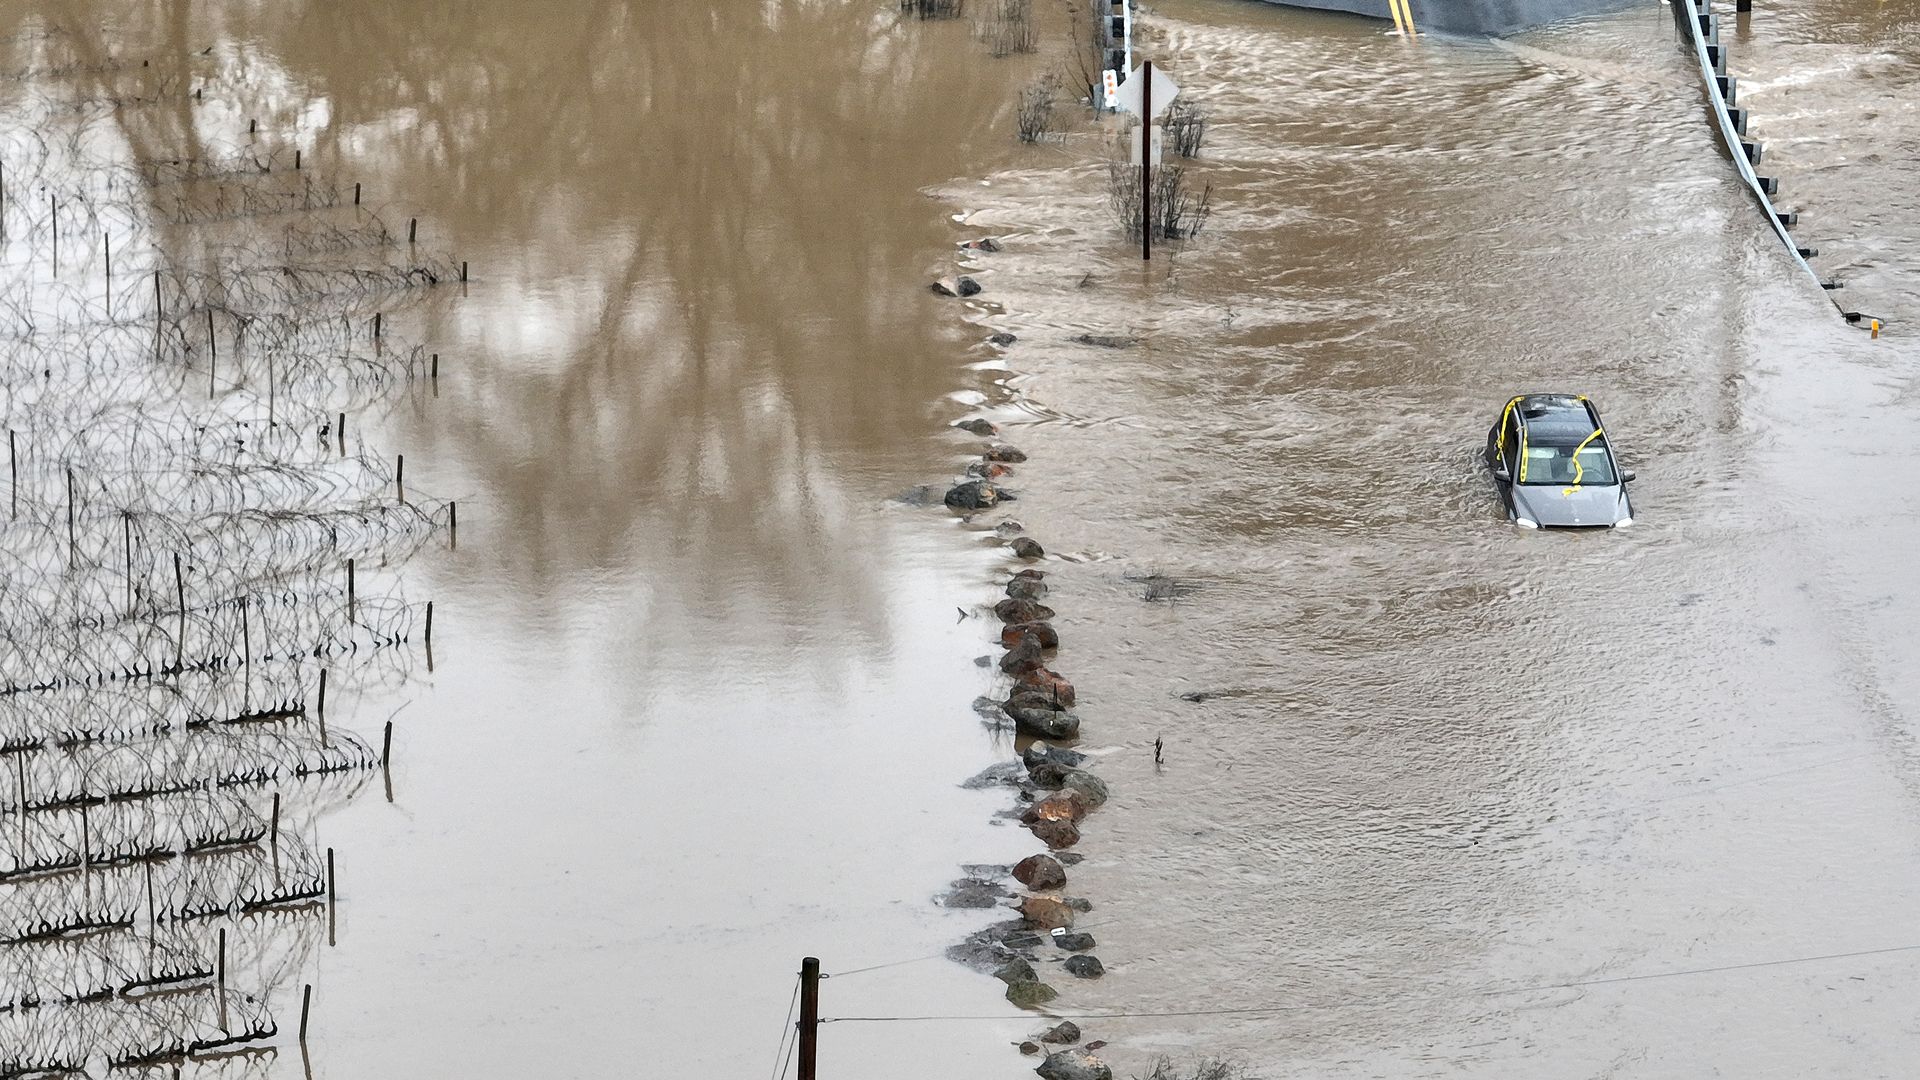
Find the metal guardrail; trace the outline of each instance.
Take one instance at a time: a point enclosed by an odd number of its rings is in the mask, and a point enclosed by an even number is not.
[[[1719,17],[1712,12],[1710,0],[1670,0],[1676,18],[1687,31],[1700,70],[1715,123],[1739,175],[1796,264],[1819,284],[1847,321],[1854,324],[1871,323],[1877,336],[1880,320],[1846,308],[1831,295],[1843,286],[1837,281],[1823,280],[1806,259],[1818,251],[1799,244],[1789,229],[1798,222],[1797,212],[1780,210],[1773,200],[1779,189],[1777,179],[1761,175],[1755,170],[1762,157],[1762,144],[1747,138],[1748,111],[1737,104],[1737,78],[1729,73],[1727,48],[1720,38]]]

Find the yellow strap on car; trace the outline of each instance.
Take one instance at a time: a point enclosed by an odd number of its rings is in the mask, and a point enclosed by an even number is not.
[[[1584,471],[1579,455],[1595,438],[1600,437],[1603,433],[1601,429],[1597,428],[1573,450],[1573,459],[1575,467],[1575,475],[1572,486],[1563,489],[1563,496],[1569,496],[1580,489]]]
[[[1522,398],[1514,397],[1507,404],[1497,427],[1496,446],[1496,454],[1504,454],[1505,428],[1512,411]]]

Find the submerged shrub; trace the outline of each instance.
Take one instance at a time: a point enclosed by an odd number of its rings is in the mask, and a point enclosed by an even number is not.
[[[1018,53],[1031,53],[1037,51],[1037,36],[1033,26],[1031,0],[998,0],[992,12],[980,28],[980,36],[987,44],[992,57],[1001,58]]]
[[[1196,193],[1187,179],[1185,166],[1161,165],[1152,170],[1152,223],[1154,239],[1185,240],[1198,234],[1211,213],[1211,185],[1205,185]],[[1124,159],[1109,163],[1109,208],[1131,241],[1141,239],[1140,203],[1140,168]]]
[[[1058,82],[1055,76],[1048,74],[1038,78],[1022,90],[1016,116],[1019,140],[1030,143],[1042,141],[1054,134],[1055,109],[1058,93]]]
[[[922,19],[944,19],[957,18],[963,14],[965,0],[901,0],[900,8]]]

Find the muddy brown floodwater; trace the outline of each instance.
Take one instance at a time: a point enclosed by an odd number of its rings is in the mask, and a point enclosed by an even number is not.
[[[210,88],[156,143],[116,147],[139,163],[245,131],[364,192],[390,224],[409,219],[474,278],[395,313],[392,330],[440,354],[440,377],[349,426],[408,459],[407,485],[460,504],[460,542],[393,568],[440,609],[433,665],[343,690],[328,717],[367,738],[394,722],[392,781],[330,795],[319,835],[340,853],[338,945],[303,936],[245,973],[279,1023],[278,1057],[189,1064],[189,1076],[752,1076],[774,1064],[800,955],[823,958],[825,1015],[953,1018],[825,1026],[822,1076],[1022,1076],[1032,1065],[1007,1046],[1042,1026],[941,951],[993,917],[930,902],[964,864],[1007,864],[1036,849],[996,793],[957,785],[1013,748],[971,711],[998,626],[978,613],[1008,564],[987,526],[1016,514],[1040,542],[1095,765],[1114,786],[1069,871],[1109,974],[1086,984],[1042,971],[1083,1024],[1123,1075],[1161,1054],[1238,1056],[1268,1076],[1899,1076],[1919,1048],[1915,952],[1771,963],[1920,944],[1920,753],[1914,728],[1916,417],[1920,4],[1835,0],[1757,11],[1730,36],[1743,96],[1821,271],[1848,280],[1847,303],[1890,320],[1881,341],[1845,326],[1762,225],[1709,132],[1699,88],[1662,5],[1493,43],[1391,37],[1378,24],[1224,0],[1168,0],[1145,22],[1146,46],[1212,115],[1202,161],[1216,211],[1200,237],[1143,268],[1107,218],[1103,131],[1077,110],[1064,142],[1021,148],[1011,139],[1016,88],[1068,52],[1062,13],[1044,3],[1042,55],[993,60],[965,23],[904,20],[890,0],[800,3],[109,5],[0,3],[17,50],[49,31],[176,67]],[[1505,526],[1475,454],[1502,401],[1538,389],[1593,394],[1636,482],[1636,525],[1609,535],[1535,535]],[[960,415],[991,416],[1031,458],[1010,481],[1022,500],[968,524],[893,496],[959,471],[981,441],[946,426]],[[968,302],[928,294],[963,240],[992,234],[1006,250],[966,260],[987,291]],[[316,988],[306,1061],[291,1039],[303,983]]]
[[[1018,513],[1060,561],[1051,598],[1114,800],[1090,828],[1074,886],[1101,903],[1089,918],[1110,975],[1055,1002],[1060,1011],[1166,1013],[1093,1022],[1123,1070],[1157,1053],[1238,1055],[1269,1076],[1896,1075],[1920,1046],[1907,1006],[1920,988],[1914,951],[1647,980],[1661,974],[1920,943],[1920,761],[1915,747],[1913,467],[1915,288],[1920,282],[1920,221],[1912,203],[1920,6],[1836,3],[1757,11],[1739,27],[1731,63],[1820,270],[1849,281],[1842,299],[1894,321],[1880,342],[1845,326],[1758,220],[1712,137],[1668,11],[1654,6],[1495,44],[1428,40],[1414,47],[1365,23],[1198,0],[1164,5],[1150,26],[1168,70],[1214,111],[1205,162],[1218,210],[1202,239],[1151,269],[1101,236],[1098,166],[1061,170],[1042,160],[952,193],[974,227],[1008,236],[985,286],[1006,311],[982,321],[1019,334],[1003,416],[1031,459]],[[1609,535],[1541,535],[1504,526],[1476,453],[1502,400],[1538,389],[1593,394],[1637,482],[1635,526]],[[1191,586],[1172,602],[1144,601],[1149,573]],[[1138,338],[1127,351],[1075,345],[1081,333]]]

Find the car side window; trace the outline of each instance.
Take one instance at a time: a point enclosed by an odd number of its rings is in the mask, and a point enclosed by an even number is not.
[[[1517,417],[1512,410],[1508,412],[1503,429],[1504,462],[1510,473],[1517,475],[1520,447],[1519,426]]]

